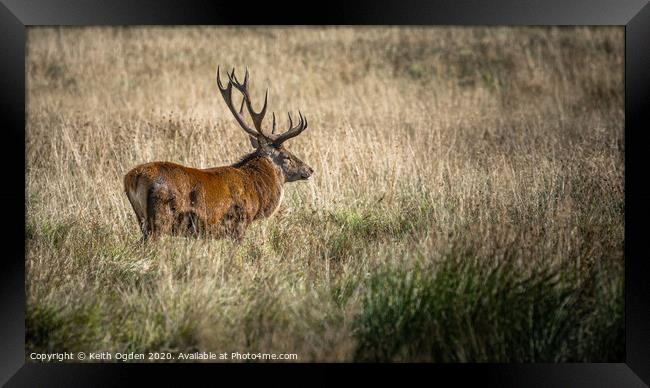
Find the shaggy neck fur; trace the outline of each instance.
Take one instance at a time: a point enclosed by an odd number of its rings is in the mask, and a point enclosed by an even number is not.
[[[273,214],[278,207],[282,198],[283,192],[284,176],[279,166],[274,163],[270,157],[260,154],[256,151],[246,156],[236,163],[232,165],[247,173],[253,183],[259,199],[259,210],[254,218],[267,217]]]

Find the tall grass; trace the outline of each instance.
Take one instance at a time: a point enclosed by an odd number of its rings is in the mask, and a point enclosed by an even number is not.
[[[623,158],[623,29],[610,27],[550,28],[375,27],[371,28],[218,28],[214,27],[42,28],[28,28],[26,218],[27,347],[29,351],[186,351],[298,353],[298,361],[620,361],[623,357]],[[140,245],[138,226],[122,188],[122,175],[139,163],[164,159],[202,168],[232,163],[249,150],[248,140],[223,104],[215,83],[216,65],[250,68],[253,97],[259,104],[265,87],[270,87],[269,108],[279,113],[300,108],[309,118],[310,128],[287,146],[316,170],[313,181],[287,184],[282,208],[273,218],[253,223],[241,245],[228,240],[165,238],[154,244]]]

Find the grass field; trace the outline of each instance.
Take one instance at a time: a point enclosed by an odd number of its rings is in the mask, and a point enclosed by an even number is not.
[[[623,361],[624,349],[623,250],[624,234],[624,58],[623,28],[459,28],[28,28],[26,230],[27,352],[98,351],[116,352],[183,351],[297,353],[299,361],[372,361],[505,362]],[[272,218],[254,223],[240,245],[230,240],[171,238],[141,246],[139,229],[123,189],[122,176],[136,164],[163,159],[201,168],[229,164],[251,150],[248,139],[226,108],[215,84],[218,65],[250,70],[253,98],[260,103],[266,86],[270,88],[269,109],[279,113],[299,109],[309,117],[310,128],[286,146],[315,170],[312,181],[287,184],[282,208]]]

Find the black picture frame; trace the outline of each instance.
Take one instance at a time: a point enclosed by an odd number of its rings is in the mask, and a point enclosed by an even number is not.
[[[269,372],[293,381],[294,365],[263,365],[215,364],[203,365],[65,364],[25,363],[25,204],[25,74],[26,26],[51,25],[277,24],[451,25],[625,25],[625,310],[626,354],[624,363],[542,364],[483,364],[347,365],[341,364],[303,365],[312,375],[305,383],[338,382],[341,378],[338,372],[361,369],[364,381],[374,379],[402,381],[413,372],[425,372],[431,382],[452,378],[458,383],[478,383],[482,385],[540,387],[554,386],[601,387],[645,386],[650,383],[650,262],[645,255],[644,221],[650,218],[650,193],[644,184],[645,170],[648,161],[650,93],[650,6],[646,0],[582,0],[569,2],[564,0],[432,1],[394,0],[387,2],[334,2],[294,5],[266,2],[253,7],[243,3],[212,1],[127,1],[1,0],[0,9],[0,107],[4,148],[0,155],[4,166],[0,197],[6,205],[3,212],[4,244],[0,285],[0,383],[16,386],[125,385],[137,372],[163,379],[166,385],[176,381],[185,383],[199,371],[213,379],[226,372],[235,372],[243,382],[251,378],[267,377]],[[260,373],[245,373],[254,367]]]

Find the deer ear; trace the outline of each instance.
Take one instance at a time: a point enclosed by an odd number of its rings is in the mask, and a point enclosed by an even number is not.
[[[251,144],[253,148],[257,149],[259,147],[259,143],[257,139],[257,138],[254,137],[249,135],[249,139]]]

